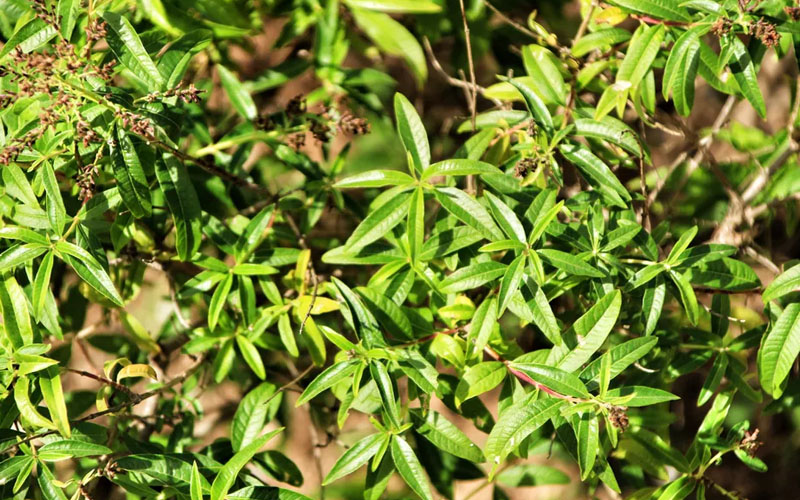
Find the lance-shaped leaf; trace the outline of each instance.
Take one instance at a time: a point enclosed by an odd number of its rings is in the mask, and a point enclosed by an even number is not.
[[[11,246],[0,255],[0,272],[12,270],[18,266],[29,262],[47,251],[47,247],[37,243],[25,243]]]
[[[428,481],[425,475],[423,468],[410,445],[400,435],[395,435],[391,441],[391,454],[395,467],[402,478],[415,493],[425,500],[433,500],[433,498]]]
[[[475,264],[459,269],[440,282],[439,289],[442,293],[454,293],[475,288],[492,281],[498,278],[504,274],[507,267],[501,263],[494,261],[488,261]]]
[[[386,434],[376,433],[363,438],[357,442],[346,451],[339,458],[325,478],[322,484],[326,485],[354,472],[366,464],[378,451],[384,444],[387,438]]]
[[[26,377],[19,377],[14,386],[14,399],[21,416],[31,425],[35,427],[57,430],[56,426],[49,420],[39,413],[31,401],[29,394],[30,380]]]
[[[263,382],[248,392],[239,404],[233,418],[231,430],[231,443],[235,452],[250,444],[261,432],[264,426],[274,414],[278,411],[283,393],[276,393],[277,387],[269,382]]]
[[[434,192],[436,198],[445,209],[457,218],[483,235],[487,239],[495,241],[504,239],[503,234],[497,226],[488,211],[479,203],[460,189],[445,187],[438,187]]]
[[[561,407],[565,404],[564,400],[553,398],[547,398],[531,402],[526,399],[504,411],[490,433],[484,449],[487,460],[493,467],[490,477],[494,474],[500,463],[522,443],[524,439],[559,413]]]
[[[35,276],[33,287],[32,300],[33,313],[36,318],[40,318],[45,307],[50,293],[50,281],[54,259],[53,252],[51,251],[46,253],[41,262]]]
[[[584,261],[568,253],[553,249],[542,249],[537,251],[547,262],[558,270],[566,273],[570,275],[592,277],[603,278],[603,273]]]
[[[651,335],[656,327],[661,314],[666,294],[666,284],[662,276],[658,274],[653,282],[644,290],[642,301],[642,312],[645,319],[645,335]]]
[[[735,79],[742,93],[757,112],[761,118],[766,118],[766,108],[762,93],[758,84],[756,67],[744,43],[738,37],[734,36],[729,38],[731,39],[731,56],[728,64]]]
[[[502,362],[496,361],[489,361],[477,364],[467,369],[461,378],[456,388],[455,397],[455,403],[458,408],[463,402],[493,389],[502,382],[507,373],[507,368]]]
[[[503,78],[503,80],[508,82],[516,88],[522,96],[531,115],[538,125],[544,129],[548,136],[552,135],[553,131],[553,121],[552,116],[546,105],[540,96],[526,83],[518,79],[510,78]]]
[[[216,66],[220,79],[220,81],[231,103],[238,113],[244,118],[251,121],[256,119],[258,114],[257,108],[249,92],[245,87],[233,73],[223,65],[219,64]]]
[[[665,67],[662,85],[662,93],[666,100],[671,90],[676,109],[682,116],[688,116],[692,109],[694,98],[694,87],[700,60],[700,33],[705,28],[700,27],[690,29],[678,38],[672,48]]]
[[[46,197],[46,206],[51,228],[58,234],[62,234],[67,216],[62,197],[61,192],[52,167],[48,161],[42,163],[42,181],[45,187]]]
[[[348,251],[357,251],[378,240],[381,238],[403,220],[408,214],[408,208],[412,197],[410,193],[403,193],[391,198],[382,205],[368,215],[356,228],[348,239],[345,245]]]
[[[421,120],[414,107],[408,99],[402,94],[396,93],[394,97],[394,108],[398,133],[403,144],[406,150],[411,156],[416,170],[421,172],[428,168],[430,164],[430,149],[428,141],[427,133]]]
[[[33,332],[30,320],[25,294],[12,273],[6,273],[2,278],[2,282],[0,282],[0,305],[2,308],[2,315],[5,334],[9,340],[14,349],[18,349],[33,342]]]
[[[254,455],[270,440],[275,436],[283,431],[283,428],[279,428],[264,435],[238,451],[219,471],[212,484],[211,491],[211,500],[223,500],[226,496],[230,488],[234,483],[241,469],[250,462]]]
[[[685,271],[684,275],[689,282],[696,285],[708,288],[730,291],[741,291],[757,289],[761,284],[760,280],[754,270],[744,262],[728,258],[723,258],[718,260],[696,264]]]
[[[689,281],[684,275],[674,271],[670,271],[669,275],[679,291],[679,295],[688,319],[693,324],[697,323],[699,313],[699,309],[696,296]]]
[[[622,121],[610,116],[605,116],[599,120],[589,118],[578,118],[574,120],[575,131],[574,135],[578,136],[589,137],[603,140],[616,145],[624,149],[628,152],[638,157],[644,152],[646,158],[648,156],[647,152],[646,145],[640,143],[638,134],[630,127]]]
[[[570,350],[566,342],[552,349],[548,361],[553,363],[559,368],[568,372],[575,371],[588,361],[591,357],[603,344],[614,326],[619,315],[622,301],[622,296],[619,290],[615,290],[600,299],[583,315],[574,323],[568,335],[574,335],[574,340],[578,343]]]
[[[414,191],[409,207],[408,218],[408,236],[409,252],[413,263],[417,262],[422,252],[424,240],[425,226],[424,228],[425,216],[424,192],[421,186]]]
[[[103,14],[103,18],[109,27],[106,39],[116,58],[138,78],[154,90],[162,90],[165,84],[165,80],[145,49],[139,36],[126,18],[107,9]]]
[[[553,103],[564,104],[565,98],[569,92],[566,88],[563,78],[559,69],[557,60],[553,54],[546,48],[539,45],[532,44],[524,46],[522,52],[524,66],[529,76],[533,78],[540,95],[548,102]]]
[[[474,314],[470,323],[467,341],[470,351],[470,356],[474,354],[480,355],[487,344],[497,320],[497,300],[493,296],[484,300],[477,309]]]
[[[584,384],[577,376],[558,368],[542,364],[530,363],[520,363],[512,362],[509,366],[513,369],[523,373],[528,376],[536,383],[558,394],[580,398],[588,398],[590,395]]]
[[[498,309],[497,316],[500,317],[504,312],[512,297],[518,290],[523,278],[523,273],[525,269],[525,264],[526,260],[525,255],[519,255],[509,265],[506,269],[500,284],[500,288],[498,296]]]
[[[596,414],[592,412],[584,412],[577,417],[577,423],[574,427],[577,441],[577,450],[578,462],[582,481],[586,480],[594,467],[599,447],[599,421]]]
[[[487,191],[485,195],[488,201],[493,215],[498,224],[506,235],[510,238],[515,239],[521,243],[525,243],[526,239],[524,228],[514,212],[500,199],[491,193]]]
[[[347,177],[337,182],[334,186],[341,189],[352,188],[359,188],[380,187],[401,185],[405,185],[413,183],[413,178],[404,172],[393,170],[371,170]]]
[[[779,298],[800,288],[800,265],[796,265],[786,270],[775,278],[773,282],[765,289],[762,295],[762,299],[765,304],[771,301]]]
[[[152,211],[152,205],[150,199],[150,190],[144,170],[133,142],[124,129],[114,126],[116,141],[111,148],[112,165],[115,179],[124,203],[135,218],[149,217]]]
[[[613,347],[608,351],[611,361],[610,378],[612,379],[621,373],[630,365],[644,357],[658,343],[658,339],[654,337],[642,337],[633,339]],[[598,358],[588,365],[580,374],[580,378],[587,381],[598,380],[600,376],[601,360]]]
[[[53,38],[57,33],[56,28],[39,17],[35,17],[23,25],[11,35],[0,51],[0,61],[18,47],[24,53],[29,53],[43,45]]]
[[[417,432],[441,450],[464,459],[477,463],[484,462],[483,452],[456,426],[439,413],[432,410],[425,412],[419,408],[410,410]]]
[[[626,386],[619,388],[611,389],[607,391],[605,398],[610,401],[616,398],[620,398],[624,401],[623,405],[629,407],[643,407],[680,399],[678,396],[660,389],[644,386]]]
[[[441,6],[429,0],[344,0],[347,5],[354,7],[390,13],[436,13],[442,10]]]
[[[403,58],[407,62],[416,78],[417,84],[421,87],[427,78],[427,64],[424,53],[416,37],[402,24],[394,19],[386,13],[358,8],[352,8],[351,12],[356,23],[373,42],[384,52],[389,55]]]
[[[215,329],[223,309],[228,299],[228,296],[232,287],[234,276],[235,275],[228,273],[216,288],[209,303],[208,310],[208,323],[209,329],[213,330]]]
[[[610,3],[629,11],[670,21],[685,22],[690,20],[689,13],[679,0],[612,0]]]
[[[420,178],[421,181],[426,181],[433,177],[442,176],[459,176],[489,174],[503,174],[498,168],[488,163],[481,161],[469,159],[459,159],[450,159],[438,162],[431,165],[425,169]]]
[[[627,208],[626,202],[631,202],[631,196],[607,165],[582,144],[562,144],[558,149],[566,159],[575,165],[588,182],[604,196],[610,203],[621,208]]]
[[[758,353],[758,366],[760,382],[765,391],[777,399],[783,394],[784,382],[788,375],[795,360],[800,352],[800,303],[792,303],[787,306],[766,334]]]
[[[155,164],[156,177],[165,197],[172,216],[176,231],[176,248],[180,259],[184,261],[190,260],[197,251],[200,245],[202,237],[202,216],[200,204],[196,191],[192,185],[187,171],[184,165],[171,155],[166,155],[161,159],[157,160]]]
[[[361,361],[356,359],[352,359],[345,361],[339,362],[326,369],[309,384],[296,402],[296,406],[300,406],[330,387],[352,375]]]
[[[70,437],[71,433],[66,404],[61,382],[59,371],[56,367],[49,367],[44,374],[39,377],[39,383],[44,400],[50,412],[51,418],[59,432],[64,437]]]
[[[380,360],[372,360],[369,365],[370,373],[377,386],[385,413],[390,423],[397,429],[400,425],[400,418],[396,400],[394,394],[394,390],[392,380],[385,365]]]

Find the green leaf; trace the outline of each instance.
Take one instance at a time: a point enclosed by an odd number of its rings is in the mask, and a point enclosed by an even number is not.
[[[498,296],[498,309],[497,316],[500,317],[504,312],[513,295],[519,288],[522,281],[526,260],[525,255],[520,255],[512,261],[506,269],[500,284],[500,288]]]
[[[514,212],[500,199],[490,192],[486,191],[485,196],[490,206],[492,212],[496,220],[503,231],[510,238],[515,239],[522,243],[526,243],[526,237],[524,229],[521,223]]]
[[[0,61],[18,47],[24,53],[29,53],[43,45],[53,38],[57,33],[56,28],[47,23],[42,19],[35,17],[15,31],[7,41],[0,52]]]
[[[570,275],[592,277],[601,278],[605,276],[602,273],[592,266],[576,257],[568,253],[553,249],[541,249],[536,252],[559,271],[565,272]]]
[[[381,293],[371,288],[365,287],[359,287],[357,290],[380,324],[393,336],[400,339],[412,340],[415,338],[413,334],[413,326],[401,308],[390,299]]]
[[[666,294],[666,286],[664,278],[659,274],[652,285],[647,287],[644,292],[642,302],[642,311],[645,318],[645,327],[644,331],[645,335],[650,335],[654,332],[661,314]]]
[[[693,28],[688,30],[677,39],[671,50],[665,67],[662,85],[662,94],[666,100],[671,90],[676,108],[681,115],[686,116],[690,114],[694,100],[694,87],[700,60],[700,35],[703,28]]]
[[[749,455],[747,451],[743,449],[739,448],[734,450],[734,453],[739,460],[750,468],[758,472],[766,472],[768,469],[767,465],[760,459],[754,456]]]
[[[670,21],[688,22],[690,17],[685,7],[682,7],[680,0],[612,0],[610,3],[632,12],[650,16]]]
[[[435,197],[445,209],[457,218],[483,235],[487,239],[496,241],[504,239],[503,234],[496,225],[488,211],[479,203],[473,198],[458,188],[439,187],[434,190]]]
[[[44,500],[68,500],[62,489],[56,485],[56,478],[47,466],[42,465],[38,467],[38,476],[37,478]]]
[[[665,26],[661,24],[650,26],[642,23],[633,36],[623,61],[617,73],[616,80],[617,84],[624,83],[634,88],[638,86],[649,70],[658,53],[666,32]],[[639,2],[648,0],[635,0]],[[660,0],[664,2],[673,0]]]
[[[259,379],[264,380],[266,376],[264,365],[258,350],[252,342],[244,335],[237,335],[235,338],[240,351],[247,364],[253,372]]]
[[[771,301],[779,298],[800,288],[800,265],[796,265],[786,270],[779,275],[767,286],[762,295],[762,299],[765,305]]]
[[[565,404],[564,400],[553,398],[542,399],[531,402],[526,399],[514,405],[504,411],[490,433],[484,449],[487,461],[492,465],[492,471],[490,475],[490,479],[501,463],[512,452],[522,443],[524,439],[559,413],[561,407]]]
[[[25,243],[11,246],[0,255],[0,272],[3,272],[15,269],[17,266],[31,262],[37,257],[47,251],[47,247],[37,243]]]
[[[620,208],[627,208],[626,202],[631,202],[631,196],[607,165],[587,148],[579,144],[562,144],[558,148],[565,158],[576,166],[580,172],[586,179],[589,184],[600,192],[608,202]]]
[[[211,491],[211,500],[223,500],[226,496],[230,488],[234,483],[240,471],[265,444],[275,436],[282,432],[284,428],[279,428],[262,436],[240,450],[221,468],[212,484]]]
[[[231,444],[235,452],[250,444],[261,432],[269,417],[277,412],[282,398],[282,393],[277,393],[277,387],[269,382],[263,382],[247,393],[241,400],[233,417],[231,431]]]
[[[325,370],[310,383],[298,399],[295,406],[300,406],[322,392],[355,373],[357,367],[361,362],[361,360],[356,359],[352,359],[334,364]]]
[[[648,265],[642,268],[633,275],[628,282],[625,288],[626,291],[631,291],[643,285],[660,276],[667,268],[661,263],[657,263]]]
[[[594,50],[612,46],[626,41],[631,38],[631,33],[627,29],[612,27],[605,29],[600,29],[594,32],[585,34],[583,37],[576,41],[572,47],[572,56],[580,58]]]
[[[601,298],[583,315],[574,323],[566,337],[574,336],[577,344],[570,350],[566,342],[552,349],[548,361],[554,362],[556,367],[568,372],[575,371],[588,361],[591,357],[603,344],[616,323],[622,303],[622,296],[619,290],[615,290]]]
[[[24,292],[14,277],[12,273],[7,273],[2,278],[2,282],[0,285],[0,305],[2,309],[2,314],[4,330],[7,337],[14,349],[18,349],[26,345],[33,343],[33,331],[31,326],[26,297]]]
[[[344,0],[348,6],[383,12],[396,13],[436,13],[442,10],[441,6],[429,0]]]
[[[49,251],[44,256],[36,273],[33,288],[31,301],[32,305],[33,313],[36,318],[40,318],[46,304],[50,291],[50,281],[54,259],[53,252]],[[0,261],[2,261],[2,256],[0,256]]]
[[[200,474],[196,460],[192,466],[192,472],[190,484],[190,500],[203,500],[203,494],[202,477]]]
[[[334,187],[342,189],[357,188],[383,187],[388,186],[405,185],[413,183],[413,178],[404,172],[393,170],[369,170],[343,179],[334,184]]]
[[[114,126],[116,140],[111,147],[111,153],[113,172],[123,201],[135,218],[149,217],[152,212],[152,205],[150,199],[150,190],[146,176],[133,142],[124,129]]]
[[[690,471],[690,468],[685,457],[677,450],[664,441],[660,436],[648,430],[641,428],[637,428],[633,430],[625,433],[625,437],[630,438],[639,444],[652,456],[661,464],[674,466],[680,472],[686,473]]]
[[[670,271],[669,275],[678,289],[683,306],[689,320],[693,324],[697,324],[699,313],[699,309],[696,296],[688,280],[684,275],[674,271]]]
[[[793,303],[788,305],[778,317],[766,334],[758,353],[758,369],[760,382],[765,391],[777,399],[782,395],[785,381],[800,351],[800,303]]]
[[[49,367],[44,374],[40,375],[39,380],[40,387],[45,403],[50,411],[51,418],[60,434],[64,437],[71,437],[71,432],[65,399],[62,387],[59,371],[56,367]]]
[[[683,253],[697,234],[698,230],[698,226],[693,226],[681,235],[671,250],[666,260],[666,263],[672,265],[676,264]]]
[[[423,189],[420,185],[414,192],[410,203],[408,215],[408,235],[409,251],[412,262],[416,263],[419,259],[423,247],[425,230],[425,210],[424,193]]]
[[[390,448],[393,461],[397,470],[402,478],[411,489],[415,493],[425,500],[433,500],[429,484],[423,469],[412,448],[401,436],[395,435],[392,439]]]
[[[520,363],[512,362],[509,366],[513,369],[523,373],[539,384],[562,395],[571,396],[579,398],[589,398],[590,395],[586,387],[577,376],[558,368],[541,364],[529,363]]]
[[[416,79],[418,86],[421,87],[427,78],[427,62],[421,46],[413,34],[406,29],[404,25],[395,20],[386,13],[358,8],[351,8],[351,12],[356,23],[373,42],[384,52],[390,55],[403,58],[409,65]]]
[[[322,484],[327,485],[337,480],[354,472],[366,464],[378,451],[384,444],[388,436],[381,433],[374,433],[360,440],[354,444],[341,455],[332,468],[326,476]]]
[[[495,280],[505,273],[507,266],[495,261],[488,261],[461,268],[448,276],[439,283],[439,290],[443,293],[454,293],[473,289]]]
[[[760,89],[758,84],[756,67],[748,52],[747,48],[741,40],[734,35],[731,39],[731,57],[728,64],[735,79],[742,93],[751,104],[762,119],[766,117],[766,106]]]
[[[145,49],[137,33],[126,18],[111,11],[106,11],[101,15],[109,27],[106,39],[112,52],[119,61],[152,90],[164,90],[165,80]]]
[[[414,421],[417,432],[441,450],[461,458],[477,463],[484,462],[483,452],[456,426],[439,413],[432,410],[425,412],[420,409],[411,409],[410,413]]]
[[[756,273],[750,266],[743,262],[728,258],[697,264],[686,270],[683,275],[691,283],[703,287],[731,291],[746,291],[760,288],[761,283]]]
[[[460,159],[456,158],[442,161],[433,164],[426,168],[421,175],[420,180],[427,181],[433,177],[444,176],[460,176],[471,175],[494,174],[503,174],[498,168],[486,162],[466,158]]]
[[[592,471],[597,455],[599,447],[599,422],[596,414],[592,412],[584,412],[578,418],[575,427],[575,431],[577,442],[577,450],[578,462],[581,474],[581,480],[585,481],[589,476]]]
[[[249,92],[232,72],[223,65],[219,64],[216,66],[220,79],[220,81],[231,103],[238,113],[244,118],[251,121],[255,120],[258,115],[258,110]]]
[[[173,88],[181,82],[193,56],[205,48],[210,44],[213,34],[210,30],[202,29],[196,29],[185,34],[167,46],[160,57],[157,64],[160,72],[166,79],[166,88]]]
[[[576,118],[573,123],[575,127],[574,135],[599,139],[603,140],[620,147],[632,154],[638,157],[642,156],[642,152],[647,158],[647,152],[646,145],[640,143],[638,134],[626,124],[620,120],[609,116],[605,116],[599,120],[589,118]]]
[[[256,216],[251,219],[237,240],[235,256],[238,262],[244,262],[257,248],[263,242],[274,216],[275,205],[270,204],[262,209]],[[242,272],[246,268],[247,264],[240,263],[234,269],[237,273],[246,274],[258,274]]]
[[[670,483],[661,493],[657,498],[657,500],[682,500],[690,495],[694,489],[697,483],[694,478],[687,476],[681,476],[681,477]]]
[[[52,167],[48,161],[44,161],[41,167],[42,171],[42,181],[45,187],[46,195],[46,205],[49,222],[52,229],[59,235],[63,233],[65,223],[67,216],[60,190]]]
[[[397,401],[395,398],[392,380],[384,364],[378,360],[371,360],[369,365],[370,373],[377,386],[379,392],[381,396],[382,406],[389,421],[395,429],[400,427],[400,420],[399,411],[397,407]]]
[[[717,356],[708,375],[705,380],[699,394],[697,401],[697,406],[702,406],[710,399],[719,387],[728,365],[728,356],[724,353],[717,354]]]
[[[547,107],[541,97],[529,86],[524,82],[519,79],[509,79],[503,78],[516,88],[523,97],[529,112],[538,125],[544,129],[548,136],[551,136],[553,132],[553,119]]]
[[[414,168],[420,172],[424,171],[430,164],[430,149],[427,134],[420,118],[411,102],[402,94],[396,93],[394,97],[394,108],[398,133],[403,144],[406,150],[410,154],[414,164]]]
[[[565,104],[565,98],[568,93],[563,78],[559,69],[560,62],[555,57],[548,49],[539,45],[531,44],[523,47],[522,51],[523,63],[529,76],[532,77],[540,94],[544,100],[552,103]]]
[[[346,248],[350,251],[357,251],[378,240],[391,230],[407,216],[412,196],[408,193],[403,193],[390,199],[367,216],[355,229],[345,244]]]
[[[105,446],[82,440],[74,439],[62,439],[55,441],[51,441],[44,445],[38,449],[39,458],[46,461],[56,461],[68,458],[74,458],[93,457],[112,454],[113,450]]]
[[[605,397],[609,400],[613,398],[625,398],[624,406],[633,407],[638,407],[647,406],[680,399],[678,396],[663,390],[655,388],[643,386],[627,386],[608,390]]]
[[[570,480],[569,476],[557,468],[549,466],[529,464],[522,464],[506,468],[497,475],[495,481],[499,484],[513,488],[529,486],[554,485],[569,484]]]
[[[26,205],[35,208],[40,208],[38,200],[25,174],[15,162],[8,165],[4,165],[2,171],[2,176],[6,191],[6,193],[11,195],[21,201]]]
[[[192,256],[196,253],[200,245],[202,237],[202,224],[200,203],[185,167],[180,161],[170,155],[165,155],[162,159],[156,160],[155,165],[156,177],[165,197],[173,219],[176,231],[176,247],[179,259],[185,261],[191,260]]]
[[[503,363],[498,361],[489,361],[487,362],[482,362],[467,369],[460,379],[455,392],[455,403],[458,408],[463,402],[493,389],[502,382],[507,373],[507,369]]]
[[[37,428],[43,428],[57,430],[56,426],[49,420],[39,413],[31,401],[29,395],[29,379],[26,377],[19,377],[14,386],[14,399],[18,410],[25,421]]]
[[[480,356],[488,342],[497,320],[497,300],[493,297],[489,297],[482,302],[475,312],[470,323],[467,341],[469,348],[469,356],[476,355]]]
[[[229,273],[227,274],[216,288],[209,303],[208,310],[208,328],[213,331],[216,327],[222,311],[226,303],[233,283],[234,275]]]

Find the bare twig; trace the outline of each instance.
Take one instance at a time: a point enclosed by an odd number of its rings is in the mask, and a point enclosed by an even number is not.
[[[527,28],[523,25],[515,21],[504,14],[500,11],[487,0],[484,0],[484,4],[496,15],[502,20],[522,33],[532,38],[539,38],[536,34]]]

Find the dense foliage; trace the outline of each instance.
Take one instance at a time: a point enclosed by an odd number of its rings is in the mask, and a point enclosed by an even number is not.
[[[646,499],[741,498],[714,470],[741,463],[763,474],[760,442],[785,438],[760,432],[755,421],[797,414],[800,380],[792,369],[800,352],[800,266],[776,265],[792,255],[792,244],[773,250],[772,240],[791,241],[795,228],[800,176],[797,159],[799,8],[785,0],[586,0],[572,19],[560,13],[571,4],[544,3],[538,16],[511,2],[425,0],[0,0],[0,146],[0,273],[0,499],[254,499],[381,498],[385,494],[437,498],[511,498],[518,487],[574,483],[573,494]],[[310,438],[313,461],[295,464],[297,441]],[[781,460],[797,466],[800,446],[788,439]],[[209,394],[233,404],[211,419]],[[767,93],[759,83],[769,65],[780,68]],[[471,493],[455,494],[461,481],[471,481]]]

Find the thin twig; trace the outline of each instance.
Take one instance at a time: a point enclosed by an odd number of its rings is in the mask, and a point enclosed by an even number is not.
[[[487,0],[484,0],[484,4],[496,15],[502,20],[522,33],[530,37],[535,39],[539,38],[536,34],[527,28],[523,25],[515,21],[504,14],[494,6]]]

